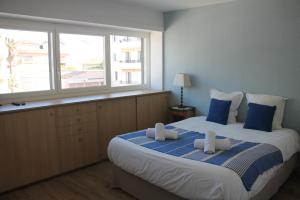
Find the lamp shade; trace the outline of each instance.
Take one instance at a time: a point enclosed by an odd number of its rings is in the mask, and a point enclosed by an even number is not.
[[[177,73],[179,74],[176,74],[173,82],[174,85],[182,87],[187,87],[191,86],[191,83],[189,75],[181,73]]]

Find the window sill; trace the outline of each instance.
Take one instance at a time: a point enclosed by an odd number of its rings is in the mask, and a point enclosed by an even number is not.
[[[98,101],[112,99],[122,98],[127,97],[140,96],[152,94],[165,93],[170,91],[146,89],[144,90],[140,90],[121,92],[105,93],[107,94],[96,95],[84,96],[67,98],[63,98],[47,100],[40,101],[26,102],[26,105],[22,106],[16,106],[9,104],[1,106],[0,107],[0,114],[13,112],[30,110],[35,109],[51,107],[62,105],[81,103],[88,102]]]

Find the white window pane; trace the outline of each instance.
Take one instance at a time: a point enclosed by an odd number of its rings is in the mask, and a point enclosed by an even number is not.
[[[0,94],[27,92],[47,90],[51,90],[50,81],[49,58],[48,37],[48,33],[46,32],[27,31],[4,29],[0,29]]]
[[[129,37],[125,36],[111,35],[110,39],[111,57],[111,74],[112,86],[119,86],[138,85],[142,83],[142,65],[141,61],[142,43],[142,38],[136,37]]]
[[[104,55],[104,37],[100,36],[83,35],[73,34],[59,34],[60,42],[60,56],[61,78],[61,84],[62,89],[75,88],[82,88],[89,87],[102,86],[106,84],[105,76]]]

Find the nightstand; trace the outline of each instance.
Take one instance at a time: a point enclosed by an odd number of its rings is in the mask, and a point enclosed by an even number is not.
[[[195,107],[190,106],[186,106],[182,108],[181,108],[177,106],[171,106],[173,107],[169,107],[169,111],[171,119],[171,122],[174,122],[186,119],[192,117],[196,116],[195,115]]]

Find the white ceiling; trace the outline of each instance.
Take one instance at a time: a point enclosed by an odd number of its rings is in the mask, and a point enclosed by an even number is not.
[[[212,4],[222,3],[232,1],[234,0],[113,0],[119,2],[133,4],[145,7],[159,11],[164,12],[168,11],[184,9],[198,7],[207,5]]]

